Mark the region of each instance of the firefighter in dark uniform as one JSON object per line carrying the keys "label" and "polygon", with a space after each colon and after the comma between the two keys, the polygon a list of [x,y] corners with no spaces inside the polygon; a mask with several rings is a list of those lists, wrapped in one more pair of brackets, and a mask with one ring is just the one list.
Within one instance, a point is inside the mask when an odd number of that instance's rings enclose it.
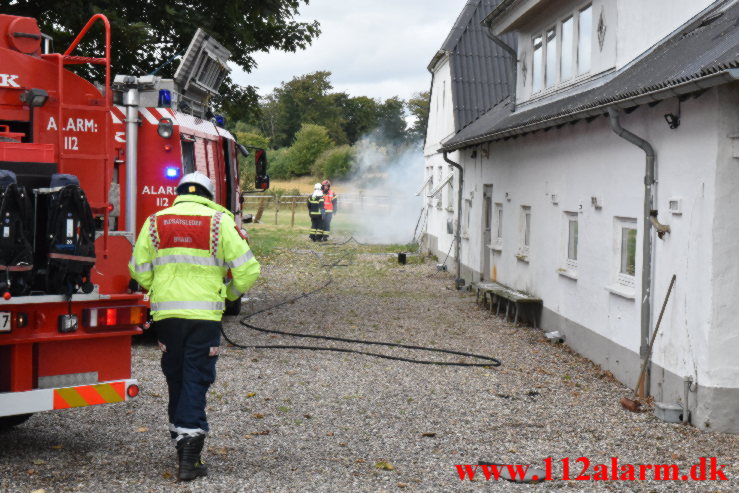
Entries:
{"label": "firefighter in dark uniform", "polygon": [[311,227],[309,237],[312,241],[320,241],[324,233],[323,228],[324,203],[323,194],[320,183],[316,183],[314,187],[314,191],[307,201],[307,205],[311,222]]}
{"label": "firefighter in dark uniform", "polygon": [[[132,278],[149,292],[153,324],[162,352],[161,367],[166,378],[169,392],[168,411],[171,437],[175,439],[179,463],[178,480],[191,480],[208,473],[201,459],[205,436],[209,429],[205,411],[207,390],[215,380],[220,341],[221,320],[225,306],[224,298],[235,301],[254,284],[260,273],[260,267],[242,233],[235,224],[232,213],[214,202],[214,185],[206,175],[196,172],[183,176],[176,190],[178,196],[171,207],[158,212],[147,219],[137,240],[129,267]],[[230,269],[232,280],[224,282]]]}

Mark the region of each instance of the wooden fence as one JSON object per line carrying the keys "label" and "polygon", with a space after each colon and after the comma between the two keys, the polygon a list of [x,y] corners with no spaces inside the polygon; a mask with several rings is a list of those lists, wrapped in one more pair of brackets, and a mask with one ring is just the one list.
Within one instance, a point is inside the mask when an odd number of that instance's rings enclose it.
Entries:
{"label": "wooden fence", "polygon": [[[244,199],[242,207],[245,213],[254,214],[254,222],[265,222],[264,217],[265,213],[274,214],[274,224],[278,223],[279,214],[291,214],[290,226],[294,226],[296,214],[307,214],[306,202],[310,194],[290,195],[265,195],[243,194]],[[337,209],[342,213],[350,213],[371,210],[375,213],[389,212],[389,196],[373,194],[355,193],[357,194],[341,194],[337,196]]]}

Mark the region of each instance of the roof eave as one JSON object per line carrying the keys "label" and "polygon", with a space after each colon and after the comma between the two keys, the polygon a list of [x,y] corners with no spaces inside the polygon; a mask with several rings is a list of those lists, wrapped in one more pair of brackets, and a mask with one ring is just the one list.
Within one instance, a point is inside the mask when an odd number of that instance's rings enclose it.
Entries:
{"label": "roof eave", "polygon": [[447,50],[439,50],[434,56],[427,67],[428,71],[433,74],[436,67],[440,60],[451,53]]}

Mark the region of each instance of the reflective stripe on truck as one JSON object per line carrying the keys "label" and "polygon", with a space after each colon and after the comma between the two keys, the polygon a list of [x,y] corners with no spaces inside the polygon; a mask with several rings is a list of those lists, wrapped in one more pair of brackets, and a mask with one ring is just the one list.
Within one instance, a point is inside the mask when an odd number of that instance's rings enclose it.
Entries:
{"label": "reflective stripe on truck", "polygon": [[136,379],[128,379],[117,381],[105,382],[96,384],[35,390],[20,392],[0,393],[0,416],[7,416],[53,410],[120,402],[130,400],[138,395],[138,383]]}

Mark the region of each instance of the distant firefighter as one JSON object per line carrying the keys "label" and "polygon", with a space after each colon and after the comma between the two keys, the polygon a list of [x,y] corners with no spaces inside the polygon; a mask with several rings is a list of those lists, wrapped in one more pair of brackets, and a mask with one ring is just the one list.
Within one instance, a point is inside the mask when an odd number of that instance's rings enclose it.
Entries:
{"label": "distant firefighter", "polygon": [[307,205],[311,222],[311,228],[309,238],[313,241],[320,241],[324,235],[323,227],[324,203],[322,188],[321,183],[315,183],[313,194],[307,199]]}
{"label": "distant firefighter", "polygon": [[327,241],[329,236],[331,221],[337,210],[337,197],[333,190],[331,190],[331,184],[329,180],[325,180],[321,183],[324,201],[323,228],[323,233],[320,239],[322,241]]}

